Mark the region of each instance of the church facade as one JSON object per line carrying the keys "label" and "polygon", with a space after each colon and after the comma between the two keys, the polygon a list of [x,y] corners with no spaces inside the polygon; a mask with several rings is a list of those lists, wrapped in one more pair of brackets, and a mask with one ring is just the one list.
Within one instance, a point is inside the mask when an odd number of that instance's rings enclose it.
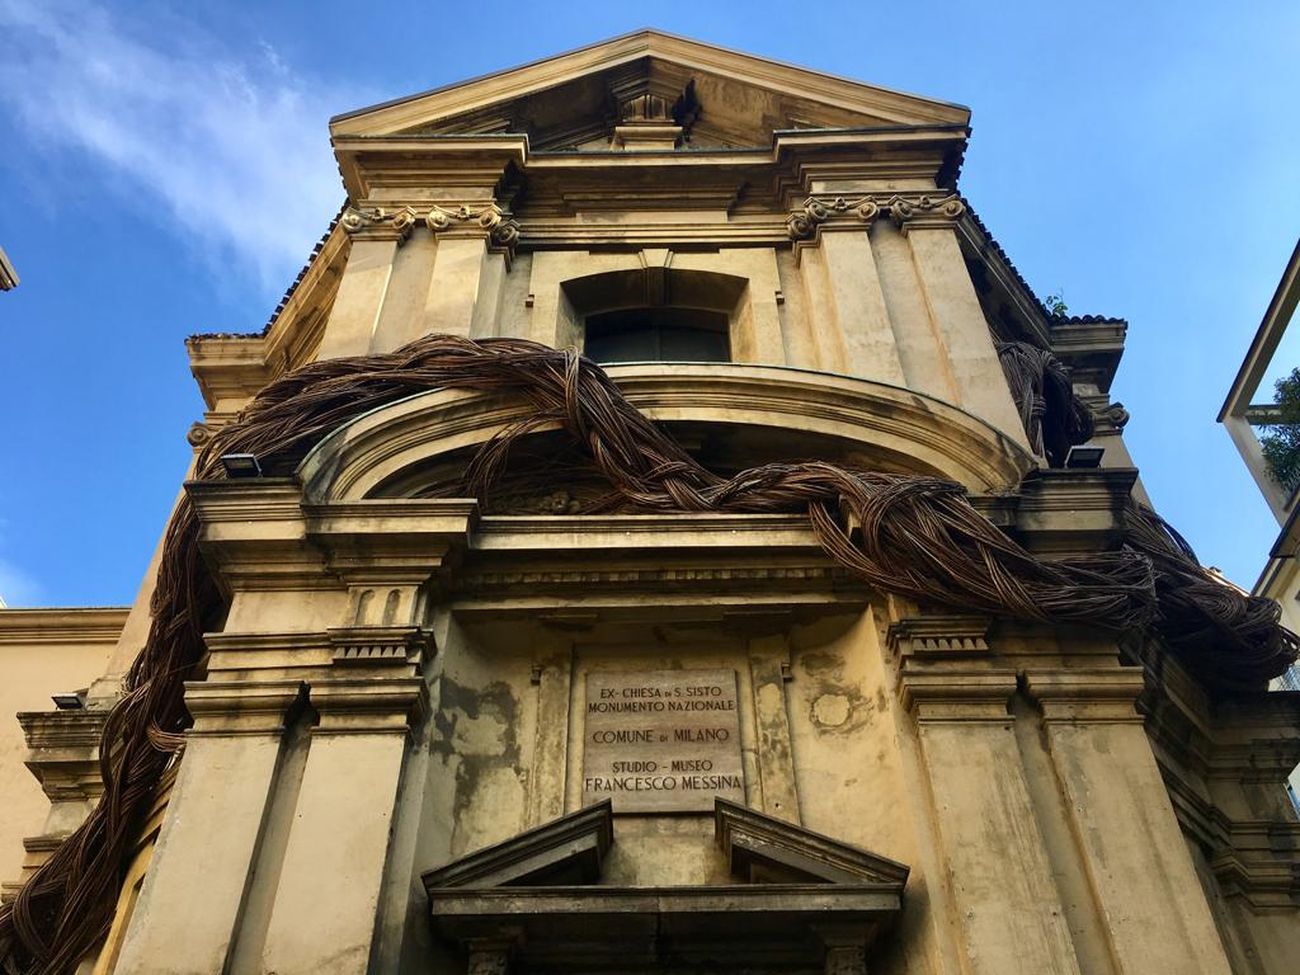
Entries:
{"label": "church facade", "polygon": [[[1244,675],[1213,627],[1172,632],[1097,623],[1027,586],[1069,564],[1081,601],[1128,552],[1131,505],[1144,499],[1110,387],[1124,344],[1123,320],[1050,315],[958,191],[968,110],[645,31],[509,71],[341,116],[330,127],[348,201],[262,333],[193,336],[188,352],[209,410],[189,434],[198,459],[179,506],[192,516],[195,563],[214,594],[183,682],[184,733],[151,718],[159,772],[125,824],[103,924],[78,970],[97,973],[713,972],[1284,975],[1300,956],[1300,826],[1282,784],[1300,757],[1300,694],[1269,692],[1258,668]],[[23,710],[24,745],[0,753],[34,772],[50,804],[45,824],[24,823],[25,863],[4,894],[12,909],[67,839],[104,797],[99,744],[124,700],[164,686],[135,656],[168,638],[157,619],[179,597],[169,537],[129,612],[0,611],[0,668],[28,653],[76,653],[86,689],[56,710]],[[884,501],[783,503],[811,480],[845,471],[894,498],[930,491],[918,519],[894,530]],[[920,534],[992,554],[968,589],[938,560],[889,561]],[[259,409],[268,436],[276,402],[311,402],[314,428],[249,448],[235,434]],[[10,940],[11,957],[39,972],[75,924],[43,946]],[[456,356],[481,380],[446,382]],[[383,402],[354,408],[382,380]],[[32,910],[26,932],[53,930]]]}

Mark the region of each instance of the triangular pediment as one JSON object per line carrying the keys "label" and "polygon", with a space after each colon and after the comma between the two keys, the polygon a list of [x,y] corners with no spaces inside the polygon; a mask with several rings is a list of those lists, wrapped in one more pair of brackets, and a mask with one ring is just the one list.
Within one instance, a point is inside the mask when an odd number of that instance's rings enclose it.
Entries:
{"label": "triangular pediment", "polygon": [[717,842],[726,855],[733,876],[750,883],[881,884],[895,886],[901,893],[910,869],[905,865],[728,800],[718,798],[715,802],[715,834]]}
{"label": "triangular pediment", "polygon": [[534,151],[607,148],[621,124],[659,120],[685,130],[680,141],[694,148],[736,148],[770,146],[773,132],[794,129],[966,125],[970,114],[964,107],[831,76],[648,29],[523,66],[344,115],[331,121],[333,136],[526,134]]}

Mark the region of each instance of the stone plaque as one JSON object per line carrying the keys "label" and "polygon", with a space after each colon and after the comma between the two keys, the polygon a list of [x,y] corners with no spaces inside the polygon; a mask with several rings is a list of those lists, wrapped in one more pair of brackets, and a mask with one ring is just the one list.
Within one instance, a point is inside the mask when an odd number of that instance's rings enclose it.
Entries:
{"label": "stone plaque", "polygon": [[745,797],[740,745],[736,674],[731,670],[675,670],[671,671],[597,672],[587,674],[582,777],[584,806],[611,796],[615,813],[712,811],[715,795],[742,802]]}

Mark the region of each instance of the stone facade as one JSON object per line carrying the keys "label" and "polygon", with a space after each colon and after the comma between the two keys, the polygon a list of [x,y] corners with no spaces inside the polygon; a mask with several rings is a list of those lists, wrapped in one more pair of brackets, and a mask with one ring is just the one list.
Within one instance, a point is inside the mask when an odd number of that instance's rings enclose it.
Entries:
{"label": "stone facade", "polygon": [[[195,722],[143,832],[96,973],[714,971],[862,973],[1286,973],[1300,954],[1300,827],[1280,785],[1300,755],[1297,694],[1224,695],[1185,676],[1174,659],[1137,637],[975,616],[874,591],[829,560],[803,516],[748,514],[582,514],[590,484],[509,482],[484,503],[444,496],[473,450],[530,412],[511,396],[440,390],[401,400],[336,429],[285,476],[190,482],[205,556],[230,602],[185,700]],[[805,457],[959,481],[979,509],[1031,551],[1054,556],[1113,548],[1137,476],[1123,444],[1124,410],[1108,398],[1125,331],[1120,320],[1050,318],[955,188],[970,121],[967,110],[645,31],[511,71],[336,118],[330,129],[349,201],[262,335],[194,337],[189,354],[210,410],[190,434],[199,447],[274,377],[312,360],[387,352],[431,332],[581,346],[592,319],[615,312],[722,323],[726,361],[616,363],[607,370],[630,401],[718,471]],[[1053,469],[1032,453],[995,348],[1003,340],[1054,350],[1098,416],[1099,469]],[[150,576],[81,715],[101,714],[146,630]],[[26,719],[33,767],[41,775],[40,742],[61,734],[56,717]],[[566,448],[553,429],[536,429],[521,449],[543,459]]]}

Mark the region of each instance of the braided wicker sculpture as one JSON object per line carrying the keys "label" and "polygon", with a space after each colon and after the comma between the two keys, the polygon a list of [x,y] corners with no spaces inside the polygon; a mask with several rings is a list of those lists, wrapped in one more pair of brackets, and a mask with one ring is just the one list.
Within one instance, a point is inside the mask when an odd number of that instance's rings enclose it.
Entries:
{"label": "braided wicker sculpture", "polygon": [[[973,508],[960,485],[935,478],[849,469],[822,462],[768,464],[725,479],[708,471],[626,401],[600,367],[576,354],[516,339],[471,340],[434,334],[390,354],[315,362],[275,380],[232,424],[217,432],[196,461],[198,479],[223,478],[221,455],[250,452],[264,459],[299,457],[327,434],[362,413],[418,392],[442,388],[501,392],[524,398],[535,411],[482,447],[467,469],[462,491],[483,497],[503,470],[512,441],[544,425],[558,425],[571,436],[609,485],[609,494],[592,508],[609,511],[805,512],[828,556],[876,588],[930,603],[1027,620],[1085,623],[1117,632],[1143,632],[1163,642],[1187,668],[1217,688],[1257,688],[1296,658],[1297,638],[1279,625],[1277,604],[1244,596],[1205,573],[1181,539],[1147,508],[1130,508],[1128,543],[1119,551],[1049,562],[1023,549]],[[96,808],[0,913],[0,959],[9,973],[69,973],[108,931],[125,866],[160,779],[188,727],[183,685],[204,653],[202,633],[223,607],[218,589],[198,550],[199,525],[191,502],[182,498],[168,528],[153,601],[151,630],[107,719],[100,751],[104,793]],[[1043,360],[1017,348],[1015,356],[1033,361],[1019,398],[1043,395]],[[1025,420],[1041,415],[1030,402]]]}

